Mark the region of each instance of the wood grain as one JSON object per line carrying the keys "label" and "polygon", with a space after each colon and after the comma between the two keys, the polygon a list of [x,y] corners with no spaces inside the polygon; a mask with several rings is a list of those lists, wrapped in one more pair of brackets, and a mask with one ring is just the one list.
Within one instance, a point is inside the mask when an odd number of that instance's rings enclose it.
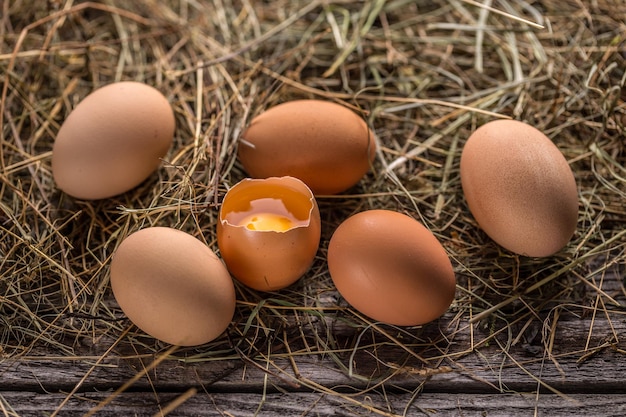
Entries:
{"label": "wood grain", "polygon": [[[258,339],[244,351],[240,347],[216,354],[210,350],[182,349],[141,377],[125,392],[116,397],[95,415],[154,415],[191,389],[198,393],[174,407],[173,415],[293,416],[310,415],[382,415],[493,416],[543,415],[550,416],[581,415],[596,416],[624,415],[626,404],[626,362],[621,342],[626,336],[626,311],[620,306],[610,306],[597,315],[582,306],[546,309],[517,321],[514,314],[502,313],[477,323],[450,314],[423,327],[401,330],[386,326],[354,327],[339,313],[303,319],[283,321],[279,330],[287,336],[273,340]],[[0,399],[5,415],[34,416],[49,414],[62,404],[58,416],[82,415],[161,357],[145,346],[119,343],[114,336],[91,343],[69,344],[65,348],[37,345],[24,354],[3,359],[0,363]],[[618,273],[606,277],[603,288],[620,301],[622,281]],[[314,349],[314,335],[332,334],[335,353]],[[237,334],[231,328],[230,343],[237,344]],[[284,340],[290,340],[288,351]]]}
{"label": "wood grain", "polygon": [[[366,399],[363,395],[358,399],[385,411],[390,415],[428,416],[447,417],[513,417],[530,416],[537,410],[537,416],[556,417],[571,416],[606,417],[626,415],[626,395],[604,394],[579,394],[562,397],[551,394],[536,395],[532,394],[457,394],[423,393],[416,398],[411,394],[369,394]],[[187,400],[170,415],[185,417],[189,416],[286,417],[314,416],[323,417],[377,415],[343,399],[316,393],[250,394],[235,393],[219,394],[200,393]],[[159,415],[160,411],[177,398],[180,393],[124,393],[97,415],[101,417],[126,416],[147,417]],[[61,403],[64,397],[60,394],[3,393],[1,401],[13,405],[13,411],[23,417],[38,417],[53,412],[55,405]],[[73,397],[63,409],[62,415],[66,417],[81,416],[106,397],[107,393],[90,393]]]}

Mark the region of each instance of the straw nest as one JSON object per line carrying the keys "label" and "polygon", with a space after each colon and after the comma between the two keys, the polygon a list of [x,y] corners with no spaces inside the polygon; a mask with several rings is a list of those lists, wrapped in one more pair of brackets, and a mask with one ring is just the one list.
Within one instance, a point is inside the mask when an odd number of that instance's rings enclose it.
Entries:
{"label": "straw nest", "polygon": [[[454,354],[475,348],[469,345],[449,349],[444,340],[472,323],[514,340],[534,320],[540,320],[558,308],[605,317],[611,310],[624,311],[623,283],[598,304],[596,296],[603,291],[595,279],[611,269],[623,274],[625,260],[626,132],[626,9],[620,0],[599,0],[584,6],[576,0],[562,0],[477,2],[467,0],[418,2],[401,0],[251,2],[246,0],[112,2],[4,1],[0,21],[0,66],[2,135],[0,189],[0,355],[16,359],[42,347],[57,354],[79,356],[85,346],[128,346],[145,353],[163,352],[166,347],[131,326],[111,297],[108,274],[111,255],[122,238],[137,229],[158,225],[179,228],[203,240],[216,251],[215,226],[220,200],[228,188],[246,176],[235,156],[240,133],[254,116],[277,103],[296,98],[316,98],[340,102],[361,114],[377,134],[381,146],[371,171],[357,186],[342,195],[318,198],[323,220],[322,243],[312,269],[297,284],[277,293],[261,294],[237,285],[238,305],[233,323],[224,336],[203,347],[170,352],[172,357],[202,360],[262,355],[326,355],[349,373],[348,353],[359,343],[337,339],[342,327],[369,334],[372,344],[362,346],[375,356],[377,341],[417,355],[430,367],[454,362]],[[477,226],[465,204],[459,181],[459,158],[465,140],[479,124],[502,117],[524,120],[548,134],[569,161],[579,188],[579,219],[577,232],[567,248],[552,257],[540,259],[521,258],[498,247]],[[457,298],[439,326],[442,337],[432,340],[419,339],[421,328],[398,329],[371,322],[343,302],[334,289],[326,265],[326,247],[333,230],[349,215],[376,207],[407,213],[423,222],[443,244],[450,256],[458,278]],[[138,80],[157,87],[169,99],[175,111],[177,128],[173,145],[159,170],[140,186],[123,195],[100,201],[79,201],[56,190],[51,173],[51,148],[61,124],[78,102],[96,88],[118,80]]]}

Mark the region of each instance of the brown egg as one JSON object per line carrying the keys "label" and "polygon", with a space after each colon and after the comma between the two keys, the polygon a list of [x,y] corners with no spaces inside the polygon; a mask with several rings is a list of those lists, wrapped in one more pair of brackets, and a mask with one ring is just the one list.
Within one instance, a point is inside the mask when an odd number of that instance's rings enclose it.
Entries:
{"label": "brown egg", "polygon": [[126,316],[138,327],[155,338],[174,345],[189,346],[204,344],[220,336],[231,322],[235,308],[235,292],[232,280],[225,266],[209,247],[191,235],[173,228],[161,227],[150,227],[134,233],[122,241],[113,256],[110,269],[110,281],[115,298]]}
{"label": "brown egg", "polygon": [[455,275],[450,261],[444,249],[434,235],[420,223],[407,215],[387,210],[369,210],[354,215],[343,222],[336,230],[331,238],[328,249],[328,266],[331,277],[339,293],[357,310],[375,320],[390,324],[406,326],[424,324],[441,316],[450,306],[454,298],[456,286]]}
{"label": "brown egg", "polygon": [[302,179],[316,195],[335,194],[344,191],[357,183],[369,169],[375,155],[376,145],[373,133],[362,118],[348,108],[332,102],[317,100],[295,100],[275,106],[253,119],[247,130],[243,133],[238,149],[238,156],[243,166],[250,176],[256,178],[291,176]]}
{"label": "brown egg", "polygon": [[60,128],[53,147],[52,170],[57,187],[73,197],[90,200],[107,198],[128,191],[141,183],[159,167],[162,158],[171,146],[175,127],[175,123],[173,111],[166,98],[155,88],[138,82],[118,82],[98,89],[86,97],[70,114]]}
{"label": "brown egg", "polygon": [[319,210],[315,199],[310,189],[299,179],[291,177],[271,177],[266,179],[244,179],[229,190],[223,199],[217,227],[217,240],[221,255],[233,276],[247,286],[260,291],[272,291],[287,287],[299,279],[311,266],[319,245],[321,227]]}
{"label": "brown egg", "polygon": [[523,122],[508,120],[498,120],[487,123],[476,130],[467,141],[462,152],[460,167],[462,187],[470,211],[481,228],[496,242],[505,248],[520,255],[539,257],[551,255],[563,248],[573,236],[577,225],[578,205],[577,187],[573,173],[563,155],[550,139],[537,129]]}

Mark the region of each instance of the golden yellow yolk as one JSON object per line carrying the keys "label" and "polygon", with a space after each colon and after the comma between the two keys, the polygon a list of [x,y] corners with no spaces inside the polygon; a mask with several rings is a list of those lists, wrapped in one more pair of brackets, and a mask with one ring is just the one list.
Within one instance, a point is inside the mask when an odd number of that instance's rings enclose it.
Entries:
{"label": "golden yellow yolk", "polygon": [[283,232],[288,230],[297,225],[293,220],[285,216],[273,213],[254,213],[241,220],[240,224],[251,230],[260,231],[270,231]]}

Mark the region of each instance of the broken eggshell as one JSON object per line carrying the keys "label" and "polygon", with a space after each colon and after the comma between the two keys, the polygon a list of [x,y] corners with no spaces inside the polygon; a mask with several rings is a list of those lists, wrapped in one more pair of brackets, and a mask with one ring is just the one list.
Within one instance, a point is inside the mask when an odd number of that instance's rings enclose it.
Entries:
{"label": "broken eggshell", "polygon": [[233,186],[226,194],[221,205],[217,230],[217,240],[221,256],[233,276],[247,287],[262,291],[272,291],[284,288],[297,281],[310,267],[318,250],[321,231],[321,224],[318,206],[311,190],[299,179],[287,176],[262,179],[245,179]]}

